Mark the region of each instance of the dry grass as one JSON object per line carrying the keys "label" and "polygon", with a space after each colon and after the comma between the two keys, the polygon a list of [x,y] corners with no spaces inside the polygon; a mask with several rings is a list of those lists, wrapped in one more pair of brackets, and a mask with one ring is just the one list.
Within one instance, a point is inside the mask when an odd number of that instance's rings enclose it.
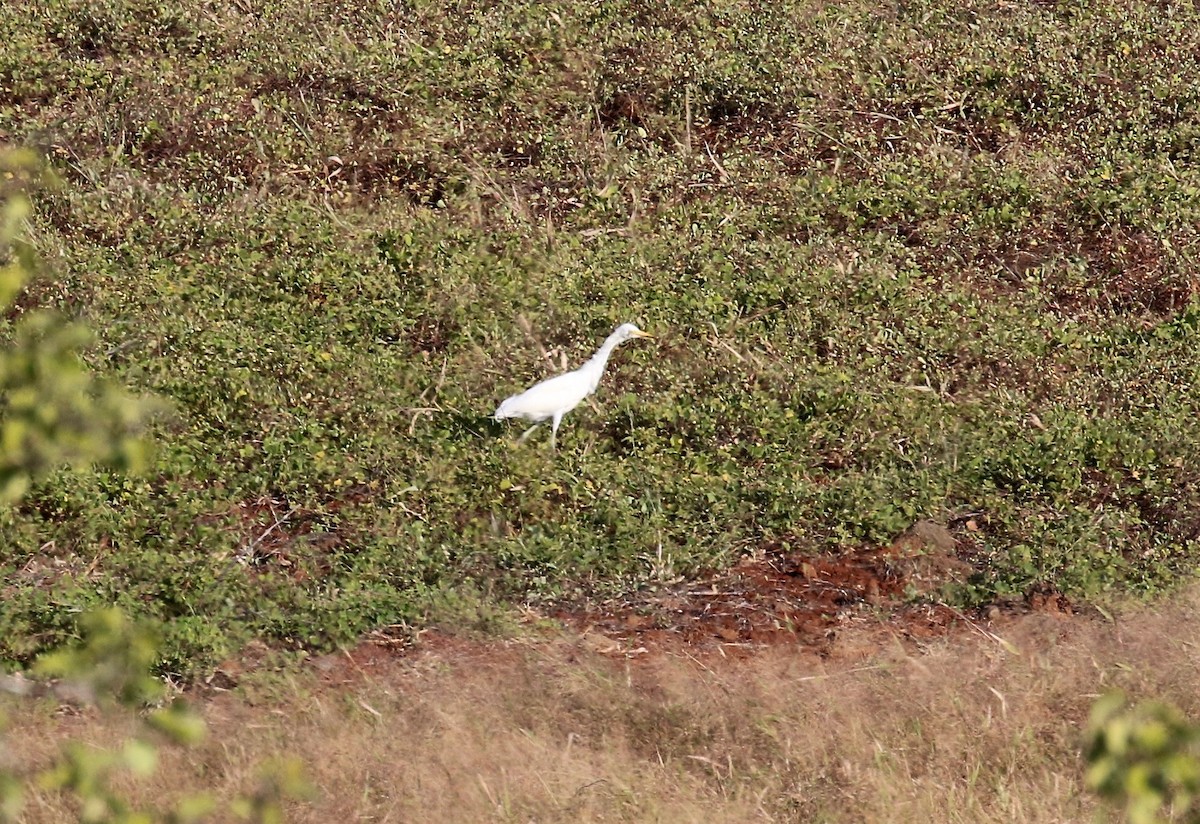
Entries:
{"label": "dry grass", "polygon": [[[1200,686],[1192,651],[1200,636],[1200,591],[1153,610],[1134,609],[1114,622],[1051,614],[1031,614],[997,627],[1018,653],[971,630],[916,651],[896,641],[879,644],[864,658],[865,639],[847,638],[833,664],[784,645],[742,660],[662,654],[630,661],[605,658],[568,639],[483,644],[440,638],[405,659],[366,649],[321,661],[316,674],[261,676],[244,690],[215,696],[202,705],[212,730],[208,743],[194,750],[169,754],[155,783],[130,786],[130,792],[148,803],[206,783],[224,796],[252,786],[256,763],[281,753],[301,754],[320,793],[312,804],[293,807],[292,820],[302,822],[359,821],[1080,821],[1094,816],[1094,803],[1081,792],[1078,746],[1082,724],[1095,695],[1116,684],[1139,696],[1158,695],[1195,712]],[[45,706],[26,706],[14,713],[13,741],[32,759],[45,758],[67,735],[109,745],[130,731],[127,724],[85,717],[58,717]],[[67,821],[69,813],[54,796],[32,798],[29,822]]]}

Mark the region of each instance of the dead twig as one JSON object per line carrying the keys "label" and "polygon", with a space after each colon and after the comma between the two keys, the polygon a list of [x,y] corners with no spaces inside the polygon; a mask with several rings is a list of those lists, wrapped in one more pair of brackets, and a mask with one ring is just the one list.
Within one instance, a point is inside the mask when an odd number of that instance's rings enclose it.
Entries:
{"label": "dead twig", "polygon": [[717,171],[722,183],[727,186],[731,181],[730,177],[721,163],[716,157],[708,143],[706,141],[705,146],[707,155]]}
{"label": "dead twig", "polygon": [[1019,654],[1019,649],[1013,644],[1004,638],[981,627],[958,609],[942,602],[938,602],[938,605],[947,609],[964,622],[973,630],[985,638],[999,645],[1008,652],[1012,654]]}

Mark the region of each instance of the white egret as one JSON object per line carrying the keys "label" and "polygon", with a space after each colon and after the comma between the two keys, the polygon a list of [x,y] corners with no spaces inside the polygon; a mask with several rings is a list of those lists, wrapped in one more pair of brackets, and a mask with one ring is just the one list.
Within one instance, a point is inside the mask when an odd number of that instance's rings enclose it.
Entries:
{"label": "white egret", "polygon": [[494,419],[519,418],[535,423],[521,435],[518,442],[524,442],[541,423],[550,420],[552,425],[551,448],[555,447],[557,430],[564,415],[573,409],[596,390],[611,354],[620,343],[633,338],[653,338],[631,323],[623,323],[611,334],[593,356],[579,368],[543,381],[521,393],[508,398],[501,403],[494,413]]}

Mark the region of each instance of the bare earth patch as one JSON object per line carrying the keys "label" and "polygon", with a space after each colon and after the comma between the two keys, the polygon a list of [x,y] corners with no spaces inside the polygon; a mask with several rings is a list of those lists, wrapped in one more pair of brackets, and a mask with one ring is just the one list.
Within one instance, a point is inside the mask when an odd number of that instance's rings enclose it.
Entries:
{"label": "bare earth patch", "polygon": [[1030,610],[1070,611],[1070,605],[1060,594],[1037,595],[1023,603],[994,607],[969,615],[937,599],[940,586],[964,580],[972,571],[962,547],[943,527],[922,521],[892,545],[816,555],[771,544],[728,570],[704,579],[651,589],[623,599],[554,610],[553,617],[591,639],[597,651],[635,656],[656,651],[685,651],[693,655],[743,655],[776,644],[796,645],[804,654],[841,659],[868,656],[892,638],[913,644],[944,636],[953,631],[977,627],[980,622]]}

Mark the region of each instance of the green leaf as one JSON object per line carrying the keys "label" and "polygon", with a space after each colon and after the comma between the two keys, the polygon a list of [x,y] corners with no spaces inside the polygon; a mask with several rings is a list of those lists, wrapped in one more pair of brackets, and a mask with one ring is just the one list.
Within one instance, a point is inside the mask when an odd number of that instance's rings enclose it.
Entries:
{"label": "green leaf", "polygon": [[142,777],[150,776],[157,768],[158,762],[158,753],[156,748],[148,742],[138,739],[127,741],[122,751],[122,756],[126,766],[133,774]]}
{"label": "green leaf", "polygon": [[193,745],[202,741],[206,734],[206,726],[202,718],[192,712],[183,703],[177,703],[168,708],[155,711],[147,717],[147,721],[153,728],[166,735],[172,740],[180,744]]}

